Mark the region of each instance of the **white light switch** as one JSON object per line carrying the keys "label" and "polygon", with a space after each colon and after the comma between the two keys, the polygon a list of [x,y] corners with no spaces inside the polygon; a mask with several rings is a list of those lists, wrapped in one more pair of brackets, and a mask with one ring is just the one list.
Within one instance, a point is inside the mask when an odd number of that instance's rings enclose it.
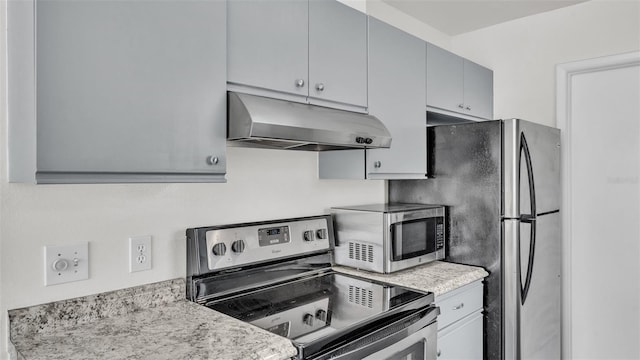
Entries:
{"label": "white light switch", "polygon": [[45,263],[44,261],[45,281],[45,286],[47,286],[64,283],[88,279],[89,258],[88,255],[88,242],[79,244],[62,246],[45,246],[44,250]]}

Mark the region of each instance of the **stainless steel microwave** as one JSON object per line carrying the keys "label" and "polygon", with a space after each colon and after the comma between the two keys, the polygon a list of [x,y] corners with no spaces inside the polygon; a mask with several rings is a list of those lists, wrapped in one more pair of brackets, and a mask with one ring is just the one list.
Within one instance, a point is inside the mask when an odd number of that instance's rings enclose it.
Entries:
{"label": "stainless steel microwave", "polygon": [[336,264],[382,273],[390,273],[445,258],[445,207],[440,205],[411,204],[399,203],[389,203],[339,207],[335,207],[331,209],[334,218],[335,236],[334,260]]}

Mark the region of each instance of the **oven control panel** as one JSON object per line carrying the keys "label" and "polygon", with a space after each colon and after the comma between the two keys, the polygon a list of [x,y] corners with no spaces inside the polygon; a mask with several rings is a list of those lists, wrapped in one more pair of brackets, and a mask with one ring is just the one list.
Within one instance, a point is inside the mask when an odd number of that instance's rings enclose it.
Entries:
{"label": "oven control panel", "polygon": [[282,222],[277,222],[207,230],[206,235],[207,261],[209,270],[218,270],[288,257],[326,250],[330,250],[332,242],[330,228],[331,216],[320,216]]}

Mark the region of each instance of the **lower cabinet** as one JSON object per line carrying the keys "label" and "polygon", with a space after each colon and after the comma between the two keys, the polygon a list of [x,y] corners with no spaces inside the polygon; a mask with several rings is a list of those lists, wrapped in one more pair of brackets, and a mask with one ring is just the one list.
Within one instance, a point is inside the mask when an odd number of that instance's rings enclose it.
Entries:
{"label": "lower cabinet", "polygon": [[441,311],[438,321],[438,338],[437,342],[438,348],[438,360],[483,359],[483,288],[482,281],[480,280],[437,297],[435,300]]}

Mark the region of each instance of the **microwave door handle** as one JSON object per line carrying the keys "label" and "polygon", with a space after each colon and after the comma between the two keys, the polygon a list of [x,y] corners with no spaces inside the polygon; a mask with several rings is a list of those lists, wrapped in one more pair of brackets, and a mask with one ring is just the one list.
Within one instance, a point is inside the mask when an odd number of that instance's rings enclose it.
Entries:
{"label": "microwave door handle", "polygon": [[393,230],[391,234],[392,238],[391,239],[391,243],[394,248],[391,255],[390,256],[391,259],[396,260],[393,258],[397,257],[401,258],[403,253],[402,250],[403,240],[402,242],[403,236],[403,226],[398,226],[393,228]]}

